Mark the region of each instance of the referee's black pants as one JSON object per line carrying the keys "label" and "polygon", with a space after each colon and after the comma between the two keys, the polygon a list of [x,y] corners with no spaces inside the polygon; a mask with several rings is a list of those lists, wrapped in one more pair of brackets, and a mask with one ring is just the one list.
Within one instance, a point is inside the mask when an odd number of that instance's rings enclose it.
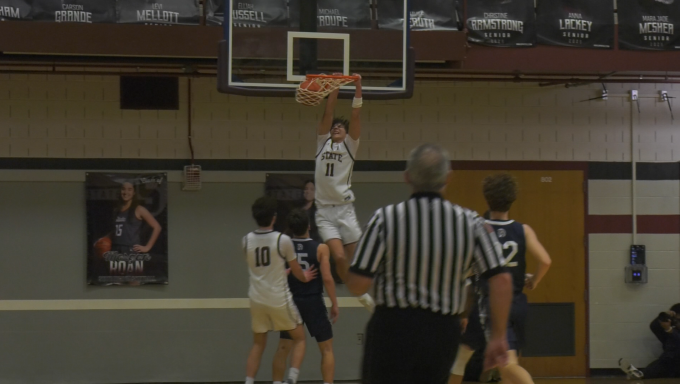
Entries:
{"label": "referee's black pants", "polygon": [[447,384],[450,370],[455,359],[461,335],[459,316],[436,314],[429,310],[414,308],[403,309],[377,306],[367,326],[362,371],[362,384]]}

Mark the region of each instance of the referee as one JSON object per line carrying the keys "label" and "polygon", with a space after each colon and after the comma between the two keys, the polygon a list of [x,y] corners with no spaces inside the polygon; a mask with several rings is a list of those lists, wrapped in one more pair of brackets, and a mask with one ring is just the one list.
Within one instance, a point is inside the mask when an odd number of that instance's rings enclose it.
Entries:
{"label": "referee", "polygon": [[436,145],[424,144],[411,151],[404,178],[414,191],[411,198],[399,204],[385,206],[375,212],[358,244],[356,254],[347,275],[346,284],[352,295],[363,295],[376,279],[376,309],[367,326],[361,381],[365,384],[446,384],[457,351],[461,333],[459,314],[464,311],[466,298],[466,277],[476,273],[489,281],[492,334],[487,346],[485,364],[488,368],[506,365],[507,357],[506,327],[512,294],[511,277],[503,268],[502,248],[493,231],[475,212],[450,203],[441,197],[450,175],[450,162],[447,153]]}

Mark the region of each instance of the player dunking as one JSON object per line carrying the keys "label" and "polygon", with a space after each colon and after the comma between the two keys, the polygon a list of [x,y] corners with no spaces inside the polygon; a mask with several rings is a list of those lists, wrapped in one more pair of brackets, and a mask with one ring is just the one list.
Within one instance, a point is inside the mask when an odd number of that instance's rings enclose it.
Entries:
{"label": "player dunking", "polygon": [[[518,364],[518,353],[524,339],[524,327],[528,309],[527,296],[522,292],[525,287],[531,290],[535,289],[547,272],[551,263],[550,257],[542,245],[531,227],[509,219],[508,212],[516,198],[516,183],[513,177],[507,174],[500,174],[487,177],[483,183],[483,193],[489,207],[489,217],[486,222],[492,226],[504,250],[505,266],[512,273],[513,287],[513,299],[507,333],[509,348],[508,354],[509,360],[507,365],[499,368],[504,383],[517,384],[532,384],[533,380],[528,372]],[[449,380],[449,384],[460,384],[463,379],[466,365],[476,349],[480,349],[484,345],[489,322],[488,286],[484,280],[477,282],[479,297],[468,318],[465,330]],[[536,260],[538,265],[534,275],[526,275],[526,254],[527,250]]]}
{"label": "player dunking", "polygon": [[[340,277],[344,281],[358,241],[362,233],[353,206],[355,198],[351,188],[351,175],[358,148],[361,131],[360,113],[362,105],[362,95],[361,78],[354,83],[356,87],[355,94],[352,104],[352,114],[349,122],[341,118],[334,118],[334,111],[338,96],[339,90],[334,91],[328,96],[323,117],[318,128],[315,174],[316,190],[316,221],[320,236],[329,247],[332,256],[338,266],[337,270]],[[358,298],[362,304],[371,312],[375,306],[373,300],[367,293]]]}
{"label": "player dunking", "polygon": [[[287,277],[295,303],[310,334],[318,343],[322,357],[321,362],[321,369],[324,384],[333,383],[334,369],[334,357],[332,345],[333,332],[331,323],[337,320],[339,312],[335,290],[335,283],[331,272],[328,247],[313,240],[310,236],[310,221],[307,213],[301,209],[296,209],[289,214],[287,222],[294,235],[293,242],[299,265],[306,270],[312,268],[320,271],[322,279],[316,279],[309,283],[302,283],[292,276]],[[293,348],[293,343],[288,332],[281,332],[278,350],[274,358],[273,371],[274,384],[280,384],[284,374],[288,356]],[[330,318],[327,311],[323,295],[324,285],[332,304]]]}
{"label": "player dunking", "polygon": [[295,346],[291,364],[291,370],[288,383],[295,383],[305,352],[305,337],[299,312],[294,303],[289,289],[285,264],[287,262],[293,275],[302,282],[312,281],[317,273],[313,267],[303,271],[298,263],[293,244],[289,237],[273,230],[273,226],[276,220],[277,202],[273,197],[261,197],[252,205],[252,214],[259,227],[256,231],[251,232],[243,238],[242,246],[246,254],[250,277],[249,293],[252,328],[254,336],[254,343],[248,357],[246,384],[253,384],[256,376],[267,341],[267,331],[288,331]]}

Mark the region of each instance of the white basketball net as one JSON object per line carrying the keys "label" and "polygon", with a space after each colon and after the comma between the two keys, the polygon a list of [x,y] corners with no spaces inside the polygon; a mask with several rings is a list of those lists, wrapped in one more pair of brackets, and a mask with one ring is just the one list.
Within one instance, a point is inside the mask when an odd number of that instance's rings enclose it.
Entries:
{"label": "white basketball net", "polygon": [[[332,92],[342,86],[355,81],[355,79],[351,77],[325,77],[321,76],[311,78],[307,78],[305,82],[301,83],[296,92],[296,100],[297,102],[307,106],[315,106],[320,104],[322,100]],[[314,84],[318,85],[318,90],[310,90]]]}

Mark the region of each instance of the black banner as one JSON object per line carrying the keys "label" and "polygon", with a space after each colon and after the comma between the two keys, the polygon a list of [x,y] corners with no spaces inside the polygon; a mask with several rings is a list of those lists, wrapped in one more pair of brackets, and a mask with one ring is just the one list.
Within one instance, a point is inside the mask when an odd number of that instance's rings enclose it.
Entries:
{"label": "black banner", "polygon": [[[458,30],[458,26],[456,14],[456,0],[414,0],[411,2],[410,23],[411,30]],[[377,11],[378,25],[380,29],[392,29],[401,30],[403,26],[403,4],[404,0],[377,0]]]}
{"label": "black banner", "polygon": [[[317,0],[317,26],[320,28],[338,28],[361,29],[371,29],[371,17],[370,4],[369,0]],[[300,1],[306,0],[290,0],[289,4],[290,24],[291,28],[299,28],[300,22],[299,18],[300,6]]]}
{"label": "black banner", "polygon": [[115,0],[32,0],[32,10],[31,15],[34,20],[58,22],[100,23],[116,23],[116,7]]}
{"label": "black banner", "polygon": [[542,44],[576,47],[612,49],[614,44],[614,9],[612,0],[539,0],[536,19],[538,42]]}
{"label": "black banner", "polygon": [[535,23],[534,0],[467,0],[467,17],[466,24],[468,31],[468,41],[484,45],[504,47],[527,47],[535,45]]}
{"label": "black banner", "polygon": [[154,25],[200,25],[200,16],[198,0],[117,0],[118,19],[118,23]]}
{"label": "black banner", "polygon": [[671,50],[680,49],[679,34],[678,30],[680,26],[680,0],[618,0],[619,48],[634,50]]}
{"label": "black banner", "polygon": [[91,285],[125,285],[168,284],[167,191],[167,175],[163,173],[133,174],[113,173],[87,173],[86,178],[86,198],[88,255],[87,282]]}
{"label": "black banner", "polygon": [[28,19],[31,11],[31,7],[27,0],[0,0],[0,21],[5,20],[17,20]]}
{"label": "black banner", "polygon": [[[268,27],[287,27],[289,22],[288,15],[287,0],[233,0],[233,7],[232,18],[235,27],[257,28]],[[228,4],[228,0],[207,0],[205,4],[206,8],[206,25],[223,25],[224,19],[224,7]]]}

